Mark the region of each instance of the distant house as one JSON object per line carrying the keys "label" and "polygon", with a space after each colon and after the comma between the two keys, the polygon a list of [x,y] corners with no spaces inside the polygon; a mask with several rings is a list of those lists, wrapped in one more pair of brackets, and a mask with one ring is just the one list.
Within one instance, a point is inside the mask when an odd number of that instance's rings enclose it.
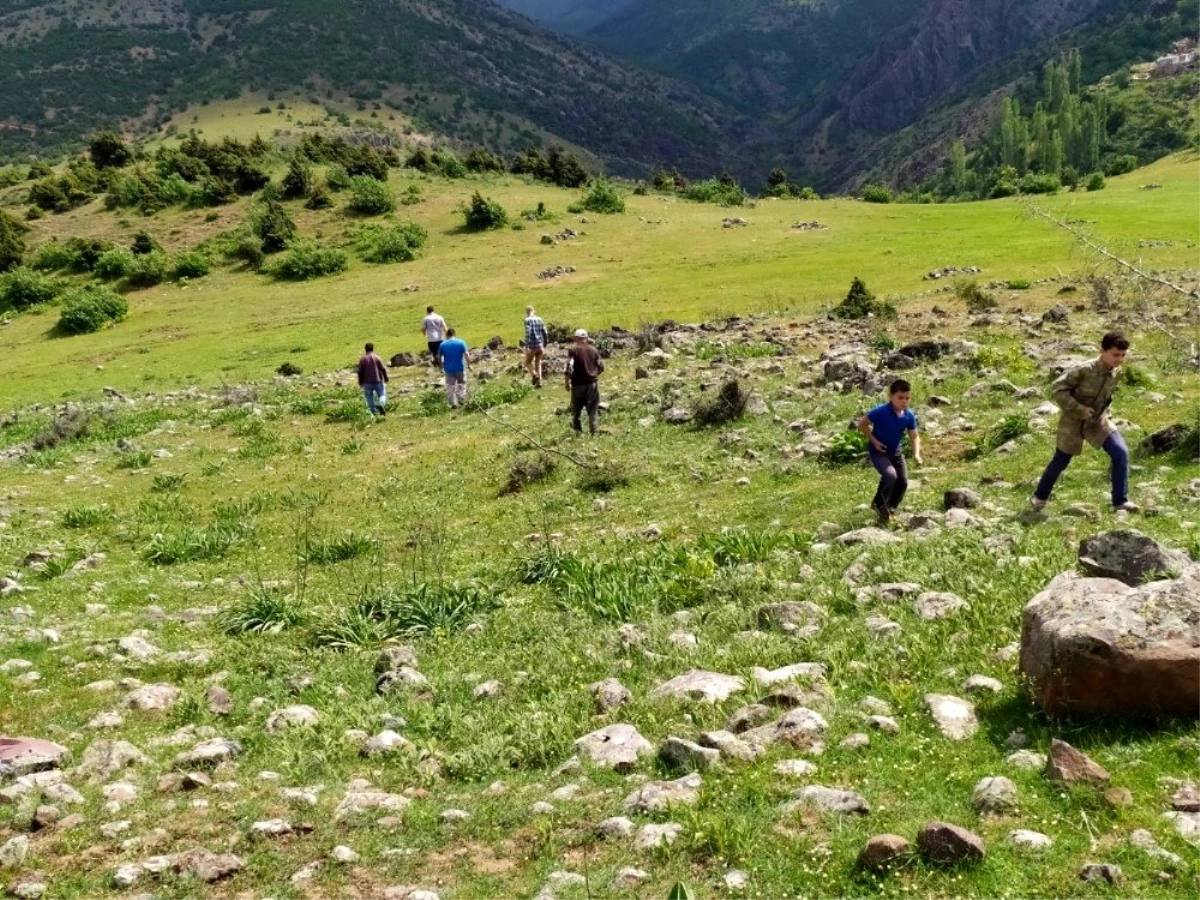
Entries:
{"label": "distant house", "polygon": [[1193,50],[1169,54],[1156,59],[1150,72],[1151,78],[1160,78],[1173,76],[1185,71],[1200,68],[1200,51]]}

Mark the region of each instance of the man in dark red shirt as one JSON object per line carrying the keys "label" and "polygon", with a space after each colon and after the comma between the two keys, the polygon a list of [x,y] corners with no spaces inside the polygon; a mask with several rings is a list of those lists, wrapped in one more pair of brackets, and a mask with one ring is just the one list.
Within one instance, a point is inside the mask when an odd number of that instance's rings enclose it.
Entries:
{"label": "man in dark red shirt", "polygon": [[373,343],[366,343],[364,355],[360,358],[357,368],[358,383],[363,390],[369,410],[372,415],[386,416],[386,384],[389,378],[385,364],[380,357],[375,354]]}
{"label": "man in dark red shirt", "polygon": [[588,415],[590,432],[594,437],[598,428],[598,412],[600,399],[598,379],[605,367],[598,351],[589,343],[587,330],[580,329],[575,332],[574,344],[568,349],[565,376],[566,390],[571,394],[572,412],[572,427],[578,433],[582,434],[581,413],[586,408]]}

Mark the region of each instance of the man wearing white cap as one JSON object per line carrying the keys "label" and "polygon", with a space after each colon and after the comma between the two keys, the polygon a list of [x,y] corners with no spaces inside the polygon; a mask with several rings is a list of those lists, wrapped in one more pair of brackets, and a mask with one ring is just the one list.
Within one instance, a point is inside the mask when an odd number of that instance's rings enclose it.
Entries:
{"label": "man wearing white cap", "polygon": [[593,436],[597,433],[600,396],[597,380],[605,367],[598,351],[589,343],[587,330],[580,329],[575,332],[574,344],[568,349],[565,373],[565,388],[571,394],[572,416],[572,427],[576,433],[582,433],[581,414],[586,407],[588,415],[590,432]]}

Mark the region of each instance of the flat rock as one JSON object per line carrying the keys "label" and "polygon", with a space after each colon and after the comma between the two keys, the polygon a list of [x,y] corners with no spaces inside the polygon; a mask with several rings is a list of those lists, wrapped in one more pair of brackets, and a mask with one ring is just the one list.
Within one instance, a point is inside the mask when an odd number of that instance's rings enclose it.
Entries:
{"label": "flat rock", "polygon": [[669,736],[664,742],[660,750],[660,757],[671,765],[690,770],[709,769],[719,766],[721,762],[721,755],[719,750],[702,746],[697,743],[675,736]]}
{"label": "flat rock", "polygon": [[893,533],[874,526],[869,526],[842,534],[836,539],[838,543],[847,546],[861,545],[866,544],[870,545],[891,544],[900,543],[903,538]]}
{"label": "flat rock", "polygon": [[729,731],[723,730],[700,732],[697,742],[703,747],[716,750],[725,761],[752,762],[762,754],[763,750],[761,746],[745,740]]}
{"label": "flat rock", "polygon": [[411,743],[396,731],[389,729],[384,729],[364,742],[360,752],[363,756],[371,757],[400,752],[412,752],[416,749]]}
{"label": "flat rock", "polygon": [[879,834],[870,838],[858,855],[856,865],[859,869],[878,872],[903,863],[912,855],[912,845],[906,838],[893,834]]}
{"label": "flat rock", "polygon": [[339,820],[371,811],[385,811],[392,814],[401,813],[411,804],[411,800],[405,796],[375,789],[362,782],[353,782],[334,811],[334,819]]}
{"label": "flat rock", "polygon": [[147,758],[141,750],[128,742],[117,740],[98,740],[89,745],[84,751],[79,765],[76,769],[76,774],[96,782],[106,779],[130,766],[146,762]]}
{"label": "flat rock", "polygon": [[732,714],[726,724],[727,730],[736,734],[741,734],[772,719],[774,712],[770,707],[764,704],[755,703],[741,707]]}
{"label": "flat rock", "polygon": [[597,833],[606,838],[621,837],[625,837],[633,833],[635,826],[631,820],[623,816],[609,817],[597,824],[596,829]]}
{"label": "flat rock", "polygon": [[1009,832],[1005,839],[1008,843],[1021,850],[1032,853],[1040,853],[1049,850],[1053,844],[1053,840],[1046,835],[1035,831],[1023,829],[1017,829]]}
{"label": "flat rock", "polygon": [[1182,551],[1166,549],[1148,536],[1135,529],[1104,532],[1085,539],[1080,544],[1078,555],[1080,566],[1087,575],[1100,578],[1115,579],[1135,587],[1147,581],[1167,577],[1174,572],[1182,571],[1190,562],[1188,555]]}
{"label": "flat rock", "polygon": [[751,674],[755,681],[760,685],[767,686],[797,680],[808,681],[825,679],[825,666],[820,663],[797,663],[772,670],[768,670],[761,667],[753,667]]}
{"label": "flat rock", "polygon": [[1173,868],[1184,868],[1186,864],[1182,857],[1160,846],[1152,833],[1144,829],[1137,829],[1128,836],[1130,845],[1142,851],[1153,859],[1159,860]]}
{"label": "flat rock", "polygon": [[923,587],[917,583],[897,582],[865,586],[857,590],[855,596],[856,602],[862,606],[873,601],[887,603],[892,603],[900,601],[908,597],[918,595],[924,591]]}
{"label": "flat rock", "polygon": [[221,738],[214,738],[197,743],[190,750],[182,752],[175,757],[174,763],[177,768],[210,768],[228,760],[234,759],[241,751],[241,744],[237,741]]}
{"label": "flat rock", "polygon": [[1163,813],[1163,818],[1171,822],[1178,833],[1185,839],[1194,844],[1200,844],[1200,813],[1177,811],[1173,810]]}
{"label": "flat rock", "polygon": [[985,858],[985,847],[982,838],[971,831],[949,823],[934,821],[923,825],[917,835],[917,846],[922,858],[932,864],[949,865],[980,862]]}
{"label": "flat rock", "polygon": [[978,727],[974,706],[969,702],[953,696],[938,694],[926,694],[924,699],[927,707],[942,734],[953,740],[963,740],[974,734]]}
{"label": "flat rock", "polygon": [[632,693],[615,678],[609,678],[590,684],[588,689],[595,699],[597,708],[602,712],[622,706],[632,701]]}
{"label": "flat rock", "polygon": [[956,508],[967,509],[976,508],[980,502],[979,494],[969,488],[961,487],[946,491],[943,497],[944,509],[948,510]]}
{"label": "flat rock", "polygon": [[0,869],[10,869],[20,867],[24,862],[28,853],[29,845],[29,838],[24,835],[17,835],[7,840],[4,844],[0,845]]}
{"label": "flat rock", "polygon": [[824,615],[822,609],[812,602],[804,601],[787,601],[759,606],[755,613],[758,625],[762,629],[806,626],[817,621]]}
{"label": "flat rock", "polygon": [[639,757],[654,753],[654,748],[632,725],[617,723],[590,733],[576,740],[575,747],[579,753],[596,765],[623,771],[633,768],[637,763]]}
{"label": "flat rock", "polygon": [[127,708],[138,711],[166,711],[173,707],[181,695],[180,688],[167,683],[157,683],[137,687],[126,696],[124,704]]}
{"label": "flat rock", "polygon": [[1051,781],[1069,783],[1089,783],[1096,784],[1108,781],[1110,777],[1109,773],[1085,754],[1063,741],[1052,738],[1045,769],[1045,777]]}
{"label": "flat rock", "polygon": [[216,715],[226,715],[233,711],[234,703],[234,698],[226,689],[218,685],[213,685],[207,689],[205,696],[206,706],[210,712]]}
{"label": "flat rock", "polygon": [[1097,883],[1113,885],[1121,885],[1124,881],[1124,876],[1120,867],[1114,864],[1088,862],[1083,865],[1079,873],[1080,880],[1090,883]]}
{"label": "flat rock", "polygon": [[991,677],[977,674],[971,676],[964,682],[963,687],[964,692],[977,694],[996,693],[1001,693],[1004,688],[1003,683],[996,679]]}
{"label": "flat rock", "polygon": [[803,706],[788,711],[772,723],[745,731],[742,735],[743,740],[765,746],[784,744],[812,752],[820,752],[824,746],[823,740],[828,730],[828,722],[818,713]]}
{"label": "flat rock", "polygon": [[886,639],[898,637],[902,631],[900,624],[879,614],[871,614],[863,620],[869,634],[876,639]]}
{"label": "flat rock", "polygon": [[684,700],[713,703],[721,702],[745,688],[745,681],[740,677],[714,672],[692,669],[660,685],[651,692],[653,697],[669,697]]}
{"label": "flat rock", "polygon": [[672,805],[691,805],[699,800],[703,780],[699,774],[690,774],[674,780],[648,782],[625,798],[624,805],[626,809],[646,813],[662,810]]}
{"label": "flat rock", "polygon": [[982,815],[1005,815],[1015,811],[1018,805],[1016,785],[1009,779],[1003,776],[989,776],[980,780],[974,787],[972,802],[973,808]]}
{"label": "flat rock", "polygon": [[806,777],[815,773],[817,769],[816,765],[809,761],[800,759],[787,759],[778,761],[773,765],[773,771],[777,774],[788,777]]}
{"label": "flat rock", "polygon": [[918,596],[914,602],[914,610],[923,620],[930,621],[942,619],[956,612],[969,608],[969,604],[956,594],[945,592],[932,592],[925,592]]}
{"label": "flat rock", "polygon": [[1200,788],[1194,783],[1189,782],[1182,785],[1177,789],[1170,799],[1171,808],[1181,812],[1200,813]]}
{"label": "flat rock", "polygon": [[842,815],[867,815],[871,812],[868,802],[860,795],[854,792],[818,785],[806,785],[793,792],[794,801],[786,805],[785,810],[789,812],[799,809],[815,809],[821,812]]}
{"label": "flat rock", "polygon": [[270,734],[276,734],[288,729],[310,727],[317,725],[321,721],[318,713],[313,707],[306,705],[292,705],[274,711],[268,717],[263,729]]}
{"label": "flat rock", "polygon": [[1030,771],[1042,770],[1046,767],[1047,755],[1029,750],[1021,749],[1007,756],[1005,762],[1010,766],[1019,770]]}
{"label": "flat rock", "polygon": [[682,826],[678,824],[669,822],[660,824],[648,824],[641,827],[634,839],[634,848],[642,850],[653,849],[670,845],[674,843],[682,832]]}

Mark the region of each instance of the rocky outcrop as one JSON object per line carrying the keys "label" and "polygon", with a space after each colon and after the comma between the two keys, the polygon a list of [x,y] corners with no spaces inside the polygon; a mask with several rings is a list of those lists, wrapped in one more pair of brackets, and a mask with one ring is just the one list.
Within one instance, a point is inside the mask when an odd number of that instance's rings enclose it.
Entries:
{"label": "rocky outcrop", "polygon": [[1111,531],[1095,535],[1081,542],[1078,555],[1080,566],[1089,576],[1117,579],[1133,586],[1180,571],[1187,566],[1189,559],[1185,552],[1165,549],[1153,539],[1138,531],[1130,529]]}
{"label": "rocky outcrop", "polygon": [[1019,669],[1027,677],[1039,702],[1052,716],[1070,713],[1101,713],[1143,717],[1170,714],[1196,716],[1200,708],[1200,603],[1200,564],[1189,563],[1179,578],[1153,582],[1134,588],[1114,579],[1085,578],[1072,573],[1061,574],[1028,603],[1024,611]]}

